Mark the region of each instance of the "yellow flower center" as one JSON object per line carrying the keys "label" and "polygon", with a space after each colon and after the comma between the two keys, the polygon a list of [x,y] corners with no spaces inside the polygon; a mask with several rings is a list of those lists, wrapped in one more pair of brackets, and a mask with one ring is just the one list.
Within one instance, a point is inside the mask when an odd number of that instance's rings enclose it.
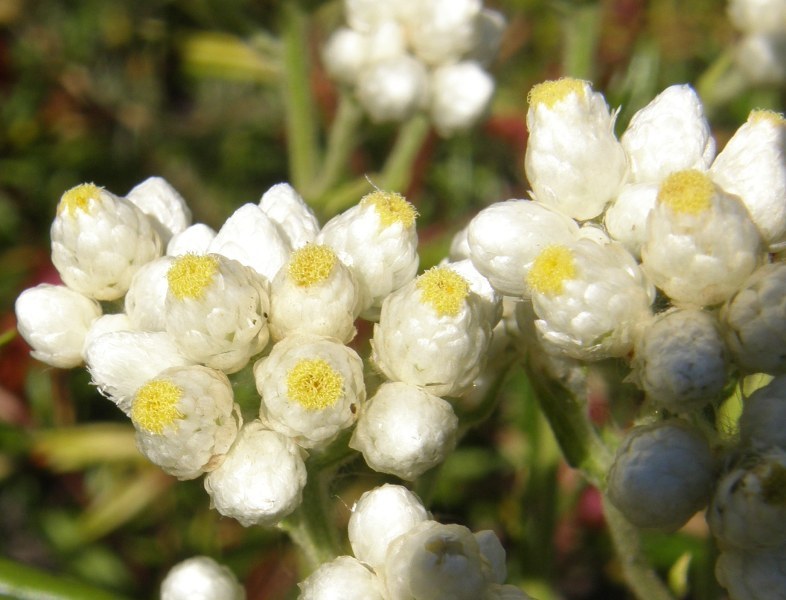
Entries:
{"label": "yellow flower center", "polygon": [[709,209],[715,189],[714,185],[708,175],[698,170],[686,170],[673,173],[664,179],[659,189],[657,198],[658,202],[665,204],[673,211],[679,214],[698,215]]}
{"label": "yellow flower center", "polygon": [[388,192],[377,190],[365,196],[360,200],[360,205],[364,207],[369,206],[374,206],[379,216],[382,228],[385,228],[396,223],[401,223],[405,229],[413,225],[418,214],[414,206],[407,201],[402,195],[394,192]]}
{"label": "yellow flower center", "polygon": [[218,258],[213,255],[205,255],[185,254],[175,259],[167,273],[167,278],[170,292],[179,300],[188,298],[197,299],[201,297],[206,289],[212,282],[214,277],[218,270]]}
{"label": "yellow flower center", "polygon": [[748,122],[753,123],[764,121],[768,121],[777,126],[782,126],[786,124],[786,117],[782,114],[771,110],[760,109],[751,111],[748,117]]}
{"label": "yellow flower center", "polygon": [[565,280],[575,279],[577,272],[573,253],[568,247],[560,245],[552,245],[547,247],[535,258],[526,278],[527,285],[534,291],[550,296],[562,294]]}
{"label": "yellow flower center", "polygon": [[132,405],[131,418],[138,427],[150,433],[161,434],[167,426],[171,425],[180,419],[184,418],[184,414],[177,407],[178,403],[182,397],[183,390],[170,381],[161,379],[150,381],[138,390]]}
{"label": "yellow flower center", "polygon": [[571,94],[576,94],[580,100],[584,98],[587,82],[578,79],[570,78],[560,78],[562,79],[546,81],[535,85],[530,91],[527,97],[527,101],[530,106],[534,108],[538,105],[542,105],[551,108]]}
{"label": "yellow flower center", "polygon": [[91,200],[98,202],[101,197],[101,188],[91,183],[84,183],[76,186],[70,189],[63,194],[57,208],[57,215],[67,212],[69,216],[74,216],[77,210],[80,210],[87,213],[89,208],[89,204]]}
{"label": "yellow flower center", "polygon": [[446,267],[433,267],[421,275],[417,280],[416,287],[421,291],[421,301],[425,304],[430,304],[435,310],[439,316],[457,316],[463,303],[470,291],[470,286],[466,279],[454,271]]}
{"label": "yellow flower center", "polygon": [[321,282],[329,277],[337,261],[337,257],[334,251],[327,246],[312,244],[307,245],[294,251],[291,256],[288,268],[288,273],[291,279],[298,285],[302,287],[307,287]]}
{"label": "yellow flower center", "polygon": [[287,391],[288,397],[310,411],[322,410],[333,406],[343,394],[343,378],[340,373],[335,370],[323,359],[302,359],[287,373]]}

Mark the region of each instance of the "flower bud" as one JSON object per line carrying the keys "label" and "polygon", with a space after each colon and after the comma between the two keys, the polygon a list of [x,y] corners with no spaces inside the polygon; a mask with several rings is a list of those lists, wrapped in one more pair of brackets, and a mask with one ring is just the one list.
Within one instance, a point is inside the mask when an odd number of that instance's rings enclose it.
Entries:
{"label": "flower bud", "polygon": [[422,63],[409,55],[404,54],[366,66],[358,75],[356,93],[358,100],[373,121],[378,123],[404,120],[426,105],[428,98],[428,88],[429,84],[428,73]]}
{"label": "flower bud", "polygon": [[136,430],[136,439],[139,450],[152,462],[162,468],[165,472],[182,480],[193,479],[215,468],[236,438],[240,423],[239,407],[234,403],[232,387],[226,376],[219,371],[200,366],[170,368],[163,371],[136,391],[131,408],[131,417]]}
{"label": "flower bud", "polygon": [[170,570],[161,584],[161,600],[246,600],[245,589],[240,585],[235,576],[227,567],[206,556],[195,556],[179,563]]}
{"label": "flower bud", "polygon": [[578,220],[588,220],[600,215],[608,202],[615,197],[627,174],[627,159],[623,148],[613,133],[614,118],[601,94],[592,90],[588,82],[566,78],[537,84],[530,92],[528,100],[527,126],[529,130],[529,137],[525,158],[525,170],[536,200],[552,207]]}
{"label": "flower bud", "polygon": [[399,485],[386,484],[364,493],[353,507],[348,526],[348,535],[353,553],[359,560],[378,570],[384,565],[386,553],[390,543],[399,536],[406,533],[419,523],[429,519],[429,515],[417,496],[406,488]]}
{"label": "flower bud", "polygon": [[36,359],[58,368],[70,368],[82,364],[82,353],[85,337],[92,323],[102,315],[99,303],[63,285],[40,284],[22,292],[16,300],[15,309],[19,333],[32,348],[31,356]]}
{"label": "flower bud", "polygon": [[268,429],[259,421],[253,421],[244,425],[222,463],[205,477],[204,486],[211,498],[213,507],[222,515],[233,518],[246,527],[253,525],[274,526],[300,505],[307,475],[301,449],[290,438]]}
{"label": "flower bud", "polygon": [[676,305],[701,307],[718,304],[726,300],[738,289],[761,262],[763,257],[760,236],[745,207],[738,198],[731,196],[715,185],[707,174],[694,170],[674,172],[661,183],[656,204],[648,219],[646,240],[642,248],[642,266],[654,284],[666,293]]}
{"label": "flower bud", "polygon": [[372,344],[372,360],[388,379],[422,387],[430,393],[440,396],[456,396],[467,390],[480,372],[490,340],[491,326],[476,295],[472,291],[466,279],[446,267],[435,267],[388,296],[383,303],[379,323],[375,324]]}
{"label": "flower bud", "polygon": [[455,448],[458,420],[450,404],[444,400],[414,386],[398,382],[388,382],[381,385],[362,412],[349,443],[350,447],[362,453],[369,467],[377,471],[392,474],[406,480],[413,480],[429,469],[442,462],[450,451]]}
{"label": "flower bud", "polygon": [[470,60],[438,67],[432,72],[431,83],[430,115],[438,133],[445,137],[468,129],[478,121],[488,106],[494,90],[494,79],[477,63]]}
{"label": "flower bud", "polygon": [[182,196],[162,177],[151,177],[136,185],[126,196],[127,200],[137,206],[140,210],[151,218],[162,240],[163,244],[167,244],[173,236],[182,232],[191,224],[192,217],[191,212]]}
{"label": "flower bud", "polygon": [[166,330],[165,313],[165,304],[168,288],[167,273],[173,262],[173,258],[169,256],[163,256],[148,263],[138,270],[132,281],[124,300],[126,313],[134,329],[145,331],[162,331]]}
{"label": "flower bud", "polygon": [[260,419],[272,429],[290,437],[302,446],[308,448],[325,446],[337,436],[339,432],[353,425],[365,399],[366,392],[363,377],[363,362],[354,350],[332,339],[318,336],[293,334],[274,345],[269,355],[254,364],[254,373],[257,389],[261,396]]}
{"label": "flower bud", "polygon": [[185,254],[206,254],[210,245],[217,234],[213,229],[206,225],[199,223],[190,226],[180,233],[174,235],[170,240],[167,246],[166,256],[179,256]]}
{"label": "flower bud", "polygon": [[607,481],[609,499],[631,523],[639,527],[670,531],[678,529],[707,503],[714,479],[714,461],[711,450],[704,438],[682,421],[667,421],[649,425],[636,427],[629,431],[617,451]]}
{"label": "flower bud", "polygon": [[132,203],[92,184],[82,184],[64,193],[58,206],[57,215],[51,226],[52,250],[52,261],[67,287],[98,300],[114,300],[120,298],[127,290],[133,276],[142,265],[160,256],[162,248],[161,240],[150,219]]}
{"label": "flower bud", "polygon": [[352,269],[361,287],[365,300],[363,317],[377,316],[382,302],[386,296],[414,278],[418,268],[417,237],[415,226],[417,211],[404,197],[396,193],[377,190],[363,197],[360,203],[327,222],[316,239],[317,243],[329,246],[335,250],[341,261]]}
{"label": "flower bud", "polygon": [[657,183],[673,172],[688,169],[707,170],[715,156],[715,142],[704,114],[702,104],[695,91],[688,85],[674,85],[667,88],[634,115],[620,141],[627,154],[630,165],[630,180],[634,183]]}
{"label": "flower bud", "polygon": [[725,588],[732,600],[786,600],[786,545],[780,547],[753,551],[748,549],[732,548],[724,548],[716,562],[715,575],[720,585]]}
{"label": "flower bud", "polygon": [[213,254],[200,256],[187,254],[175,259],[167,274],[169,288],[165,304],[166,329],[183,355],[198,363],[230,373],[236,372],[244,367],[252,356],[260,352],[267,344],[269,337],[267,320],[269,312],[268,283],[256,271],[224,256]]}
{"label": "flower bud", "polygon": [[319,230],[319,225],[314,213],[292,186],[287,183],[275,184],[265,192],[259,202],[259,207],[277,227],[280,235],[288,247],[294,250],[314,241]]}
{"label": "flower bud", "polygon": [[639,260],[641,253],[641,248],[646,238],[646,222],[649,214],[656,204],[658,186],[652,183],[624,185],[616,198],[604,213],[604,225],[610,237],[619,242],[635,257]]}
{"label": "flower bud", "polygon": [[349,556],[339,556],[333,560],[323,564],[306,579],[297,585],[301,590],[297,600],[384,600],[383,585],[377,575],[356,558]]}

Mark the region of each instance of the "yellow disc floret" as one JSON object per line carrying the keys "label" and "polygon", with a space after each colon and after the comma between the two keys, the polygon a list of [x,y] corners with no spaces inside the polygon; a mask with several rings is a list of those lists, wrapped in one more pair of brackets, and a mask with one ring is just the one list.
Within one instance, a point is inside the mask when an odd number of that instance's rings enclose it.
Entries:
{"label": "yellow disc floret", "polygon": [[337,261],[337,257],[334,251],[328,246],[308,244],[292,252],[288,268],[288,274],[295,283],[303,288],[322,282],[329,277]]}
{"label": "yellow disc floret", "polygon": [[398,193],[377,190],[361,198],[360,206],[366,207],[371,205],[374,206],[379,216],[382,228],[385,228],[396,223],[400,223],[403,227],[407,228],[413,225],[418,214],[414,206]]}
{"label": "yellow disc floret", "polygon": [[290,399],[298,403],[306,409],[313,411],[326,409],[334,405],[343,394],[343,376],[331,367],[328,362],[322,359],[302,359],[287,373],[287,394]]}
{"label": "yellow disc floret", "polygon": [[175,259],[167,274],[169,289],[178,301],[188,298],[197,299],[201,297],[207,287],[211,284],[218,269],[218,259],[213,255],[203,255],[185,254]]}
{"label": "yellow disc floret", "polygon": [[535,85],[530,91],[527,97],[528,104],[533,108],[538,105],[543,105],[550,108],[571,94],[576,94],[580,100],[584,98],[587,83],[582,80],[571,78],[560,78],[562,79],[546,81]]}
{"label": "yellow disc floret", "polygon": [[101,188],[91,183],[84,183],[76,186],[70,189],[63,194],[57,208],[57,214],[59,215],[66,211],[72,217],[78,209],[84,212],[88,212],[89,204],[91,200],[96,201],[100,201],[101,193]]}
{"label": "yellow disc floret", "polygon": [[170,381],[163,379],[150,381],[138,390],[132,405],[131,417],[136,426],[150,433],[161,434],[166,428],[185,416],[177,407],[183,393],[182,389]]}
{"label": "yellow disc floret", "polygon": [[552,296],[561,294],[563,290],[565,281],[575,278],[577,273],[573,252],[568,247],[561,245],[550,245],[543,249],[533,262],[532,266],[527,274],[526,281],[529,287],[536,292]]}
{"label": "yellow disc floret", "polygon": [[470,291],[469,283],[460,275],[447,267],[433,267],[419,277],[416,284],[421,293],[421,301],[432,306],[439,316],[457,316]]}
{"label": "yellow disc floret", "polygon": [[658,202],[666,205],[673,211],[680,214],[697,215],[702,213],[710,208],[712,199],[715,189],[713,182],[707,174],[697,170],[686,170],[673,173],[664,179],[659,189],[657,198]]}
{"label": "yellow disc floret", "polygon": [[782,114],[771,110],[761,109],[750,111],[748,118],[748,122],[752,123],[764,121],[770,122],[776,126],[782,126],[786,125],[786,117]]}

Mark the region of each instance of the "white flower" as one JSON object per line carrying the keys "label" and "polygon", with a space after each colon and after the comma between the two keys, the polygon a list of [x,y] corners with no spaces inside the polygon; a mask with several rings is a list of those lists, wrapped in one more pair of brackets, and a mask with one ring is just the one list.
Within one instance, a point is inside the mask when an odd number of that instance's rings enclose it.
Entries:
{"label": "white flower", "polygon": [[357,80],[362,68],[367,64],[368,36],[352,28],[342,27],[332,33],[328,39],[322,52],[322,57],[327,73],[332,79],[345,84],[354,84]]}
{"label": "white flower", "polygon": [[253,269],[270,281],[286,261],[291,249],[274,221],[257,205],[248,203],[240,207],[226,220],[209,246],[208,253],[223,255]]}
{"label": "white flower", "polygon": [[470,258],[470,248],[468,242],[468,238],[469,224],[455,233],[451,240],[450,248],[448,254],[448,260],[455,262]]}
{"label": "white flower", "polygon": [[650,316],[650,306],[654,297],[654,290],[644,277],[632,256],[618,243],[598,244],[588,239],[582,239],[571,246],[555,245],[546,247],[536,258],[527,276],[527,282],[531,290],[534,310],[538,318],[535,324],[541,336],[571,357],[586,360],[593,360],[626,354],[631,350],[635,329]]}
{"label": "white flower", "polygon": [[780,114],[770,111],[759,110],[751,112],[746,123],[738,129],[712,164],[711,175],[714,181],[729,193],[739,196],[768,245],[777,245],[786,242],[786,140],[786,119]]}
{"label": "white flower", "polygon": [[190,226],[192,217],[191,212],[182,196],[162,177],[150,177],[137,185],[126,195],[126,199],[135,205],[144,213],[153,219],[154,224],[164,244],[168,243],[172,236],[180,233]]}
{"label": "white flower", "polygon": [[752,550],[786,545],[786,503],[785,499],[786,481],[786,451],[773,448],[764,453],[742,458],[741,463],[726,473],[719,481],[707,513],[707,520],[711,531],[721,546]]}
{"label": "white flower", "polygon": [[441,66],[434,70],[431,76],[430,114],[435,127],[439,134],[446,137],[467,129],[476,123],[488,106],[494,90],[494,80],[479,64],[473,61],[463,62]]}
{"label": "white flower", "polygon": [[566,78],[556,81],[548,81],[537,85],[530,91],[527,118],[529,137],[525,157],[525,170],[536,200],[545,203],[578,220],[588,220],[601,214],[607,203],[615,197],[627,174],[627,159],[623,148],[615,136],[613,130],[615,116],[611,114],[602,95],[592,90],[588,82]]}
{"label": "white flower", "polygon": [[290,438],[268,429],[260,421],[253,421],[244,425],[222,463],[205,477],[204,484],[214,507],[220,514],[236,519],[243,526],[259,525],[273,526],[296,509],[301,503],[303,489],[306,482],[306,470],[301,449]]}
{"label": "white flower", "polygon": [[126,313],[117,313],[113,314],[104,314],[93,321],[86,334],[82,351],[83,359],[86,357],[86,350],[97,338],[106,333],[121,331],[131,331],[135,330]]}
{"label": "white flower", "polygon": [[766,85],[781,84],[786,80],[786,34],[782,31],[775,33],[766,33],[746,35],[738,43],[735,48],[734,58],[738,69],[747,80],[754,84],[762,84]]}
{"label": "white flower", "polygon": [[368,465],[374,470],[395,475],[406,480],[413,480],[429,469],[442,462],[450,451],[455,448],[458,420],[450,404],[444,400],[412,385],[399,382],[388,382],[382,384],[361,413],[349,445],[362,453]]}
{"label": "white flower", "polygon": [[446,525],[431,521],[425,521],[416,525],[407,533],[396,538],[389,546],[384,569],[384,576],[390,600],[408,600],[415,598],[422,600],[439,600],[447,598],[454,600],[477,600],[482,597],[489,582],[490,566],[481,552],[477,541],[470,530],[460,525]]}
{"label": "white flower", "polygon": [[715,574],[720,585],[726,589],[731,600],[786,600],[786,545],[776,548],[754,551],[747,549],[727,548],[722,551],[716,563]]}
{"label": "white flower", "polygon": [[298,584],[301,591],[297,600],[384,600],[383,585],[376,574],[356,558],[349,556],[339,556],[333,560],[322,564],[306,579]]}
{"label": "white flower", "polygon": [[708,502],[714,478],[714,459],[706,440],[684,422],[672,420],[634,428],[630,430],[617,450],[607,481],[609,499],[631,523],[639,527],[663,530],[677,530]]}
{"label": "white flower", "polygon": [[480,64],[485,66],[492,62],[497,55],[506,26],[505,17],[500,13],[496,11],[483,8],[476,18],[474,24],[474,37],[473,46],[464,58],[476,61]]}
{"label": "white flower", "polygon": [[636,183],[658,182],[671,173],[687,169],[707,170],[715,156],[715,143],[700,100],[694,90],[688,85],[674,85],[667,88],[633,116],[620,141],[629,158],[631,182]]}
{"label": "white flower", "polygon": [[185,254],[205,254],[216,235],[216,231],[204,224],[199,223],[190,226],[180,233],[173,236],[168,243],[166,251],[166,255],[171,256],[179,256]]}
{"label": "white flower", "polygon": [[699,309],[675,309],[659,315],[644,329],[636,342],[632,366],[635,379],[648,396],[656,405],[677,413],[682,413],[702,408],[709,402],[722,396],[727,380],[728,364],[726,348],[715,319],[711,314]]}
{"label": "white flower", "polygon": [[319,224],[313,212],[291,185],[287,183],[275,184],[265,192],[259,202],[259,207],[277,226],[280,234],[290,249],[294,250],[314,241],[319,230]]}
{"label": "white flower", "polygon": [[293,333],[305,333],[333,337],[345,343],[349,342],[356,333],[354,323],[365,303],[362,293],[352,270],[341,262],[334,251],[328,246],[309,244],[294,251],[270,284],[270,331],[273,339],[278,340]]}
{"label": "white flower", "polygon": [[167,574],[161,585],[161,600],[246,600],[245,589],[240,585],[235,576],[227,567],[206,556],[196,556],[181,562],[174,566]]}
{"label": "white flower", "polygon": [[267,344],[269,337],[267,319],[269,311],[268,282],[254,270],[224,256],[213,254],[201,256],[186,254],[175,259],[167,274],[169,289],[165,304],[166,329],[182,353],[194,361],[230,374],[244,367],[252,356],[260,352]]}
{"label": "white flower", "polygon": [[429,89],[429,79],[427,70],[422,63],[409,55],[405,54],[365,66],[358,75],[356,93],[358,100],[374,122],[400,121],[410,116],[419,109],[425,106],[428,99]]}
{"label": "white flower", "polygon": [[82,353],[85,337],[92,323],[102,315],[99,303],[63,285],[40,284],[22,292],[15,302],[15,310],[19,332],[32,349],[31,355],[36,359],[58,368],[70,368],[82,364]]}
{"label": "white flower", "polygon": [[675,304],[687,306],[709,306],[723,302],[737,290],[760,263],[763,257],[759,233],[742,202],[716,186],[706,173],[694,170],[674,172],[664,180],[659,189],[657,202],[648,219],[646,240],[642,248],[642,266],[655,285],[664,291]]}
{"label": "white flower", "polygon": [[375,569],[379,569],[384,565],[387,549],[391,541],[410,530],[416,525],[431,518],[417,496],[406,488],[399,485],[386,484],[364,493],[352,508],[352,512],[348,525],[348,537],[355,557]]}
{"label": "white flower", "polygon": [[111,331],[92,338],[91,342],[84,348],[84,357],[93,382],[98,388],[100,392],[111,400],[126,414],[130,414],[132,399],[137,390],[164,369],[192,365],[193,361],[182,355],[171,338],[164,332]]}
{"label": "white flower", "polygon": [[219,371],[200,366],[191,366],[166,369],[137,390],[131,408],[131,417],[136,430],[136,440],[139,450],[152,462],[169,474],[183,480],[195,478],[216,467],[235,439],[241,423],[239,408],[234,402],[232,387],[226,376]]}
{"label": "white flower", "polygon": [[379,307],[386,296],[414,278],[417,271],[419,260],[417,252],[417,233],[415,227],[417,210],[399,194],[377,190],[363,197],[360,203],[327,222],[316,239],[317,243],[329,246],[335,250],[341,260],[352,269],[363,291],[366,302],[364,317],[369,317],[378,313]]}
{"label": "white flower", "polygon": [[318,336],[293,334],[274,345],[269,355],[254,364],[254,373],[257,389],[261,396],[260,418],[268,427],[292,438],[301,445],[308,448],[324,446],[335,438],[339,432],[353,425],[364,402],[366,393],[363,377],[363,363],[355,351],[333,339]]}
{"label": "white flower", "polygon": [[381,2],[378,0],[343,0],[345,16],[348,23],[353,29],[363,32],[368,32],[378,27],[386,22],[394,19],[396,14],[396,3],[392,2]]}
{"label": "white flower", "polygon": [[466,280],[454,271],[445,267],[435,267],[386,297],[382,307],[379,323],[375,324],[372,344],[372,360],[388,379],[423,387],[426,391],[439,396],[456,396],[467,390],[482,369],[491,334],[491,326],[476,295]]}
{"label": "white flower", "polygon": [[414,54],[425,63],[434,66],[456,62],[461,57],[471,51],[476,41],[476,22],[481,10],[482,4],[481,0],[430,0],[415,4],[405,17],[404,22]]}
{"label": "white flower", "polygon": [[747,33],[772,33],[786,30],[786,4],[781,0],[729,0],[727,8],[729,19],[736,28]]}
{"label": "white flower", "polygon": [[527,200],[509,200],[495,203],[484,209],[473,218],[468,226],[467,239],[471,259],[477,270],[489,280],[491,284],[501,295],[529,297],[526,281],[527,275],[537,255],[548,245],[557,244],[569,245],[577,239],[578,227],[572,219],[542,204]]}
{"label": "white flower", "polygon": [[774,374],[786,373],[786,354],[781,350],[786,344],[786,263],[773,263],[760,266],[736,293],[728,301],[721,309],[720,316],[728,346],[732,353],[736,362],[746,371],[751,373],[762,372]]}
{"label": "white flower", "polygon": [[766,385],[758,389],[745,399],[742,412],[739,421],[739,429],[741,441],[751,447],[764,450],[775,445],[786,451],[786,375],[775,378]]}
{"label": "white flower", "polygon": [[163,256],[148,263],[138,270],[133,279],[124,300],[125,309],[133,329],[148,331],[162,331],[166,330],[165,315],[165,302],[168,289],[167,273],[172,264],[173,258],[169,256]]}
{"label": "white flower", "polygon": [[634,257],[640,258],[642,246],[646,238],[646,222],[649,214],[656,204],[658,189],[658,185],[651,183],[626,184],[604,214],[604,225],[609,235],[624,246]]}
{"label": "white flower", "polygon": [[82,184],[64,192],[57,209],[57,215],[51,226],[52,260],[66,286],[87,296],[100,300],[115,300],[125,294],[136,271],[143,265],[159,256],[162,249],[161,240],[149,218],[132,203],[92,184]]}

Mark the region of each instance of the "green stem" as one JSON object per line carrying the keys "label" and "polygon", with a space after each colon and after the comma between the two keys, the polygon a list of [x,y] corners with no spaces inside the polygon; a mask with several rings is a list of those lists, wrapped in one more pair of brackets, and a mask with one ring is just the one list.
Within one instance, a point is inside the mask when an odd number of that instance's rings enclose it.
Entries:
{"label": "green stem", "polygon": [[326,154],[319,173],[306,193],[306,198],[317,204],[321,204],[324,194],[334,186],[341,176],[348,163],[348,158],[356,144],[358,126],[362,120],[363,113],[359,105],[349,93],[345,92],[341,94],[336,115],[330,129]]}
{"label": "green stem", "polygon": [[66,579],[61,575],[57,575],[0,557],[0,597],[11,598],[18,600],[122,600],[122,596],[92,586],[82,582]]}
{"label": "green stem", "polygon": [[563,25],[564,52],[562,69],[565,75],[591,81],[595,78],[596,51],[599,39],[600,13],[600,2],[591,2],[587,4],[579,5],[571,3],[564,8]]}
{"label": "green stem", "polygon": [[307,483],[304,489],[302,503],[295,512],[284,520],[280,525],[298,547],[305,562],[305,570],[310,573],[323,563],[327,562],[344,553],[331,509],[334,503],[330,502],[329,485],[337,467],[320,469],[320,463],[307,463],[308,473]]}
{"label": "green stem", "polygon": [[360,177],[344,184],[326,194],[321,201],[322,210],[323,216],[334,215],[339,213],[360,201],[363,195],[371,191],[373,179],[370,181],[365,177]]}
{"label": "green stem", "polygon": [[537,373],[529,366],[528,371],[529,378],[541,408],[552,429],[563,454],[569,465],[581,471],[585,478],[596,486],[602,488],[611,459],[609,451],[588,418],[585,402],[559,383],[550,379],[541,373]]}
{"label": "green stem", "polygon": [[608,500],[604,495],[603,505],[605,519],[619,560],[621,565],[624,579],[638,600],[675,600],[664,583],[650,565],[641,548],[639,530],[628,522],[625,518]]}
{"label": "green stem", "polygon": [[317,142],[315,113],[310,85],[309,75],[307,19],[297,1],[282,3],[282,52],[283,66],[281,82],[285,112],[288,155],[290,172],[290,183],[297,189],[306,189],[316,170],[317,158]]}
{"label": "green stem", "polygon": [[377,180],[372,182],[380,188],[387,191],[396,191],[404,193],[411,182],[414,163],[426,137],[430,129],[430,121],[427,115],[423,113],[418,113],[412,117],[400,128],[398,136],[393,147]]}
{"label": "green stem", "polygon": [[748,86],[748,82],[743,73],[736,66],[734,59],[734,52],[733,48],[727,48],[697,80],[696,90],[702,101],[704,112],[708,117],[712,117],[717,110],[741,94]]}

